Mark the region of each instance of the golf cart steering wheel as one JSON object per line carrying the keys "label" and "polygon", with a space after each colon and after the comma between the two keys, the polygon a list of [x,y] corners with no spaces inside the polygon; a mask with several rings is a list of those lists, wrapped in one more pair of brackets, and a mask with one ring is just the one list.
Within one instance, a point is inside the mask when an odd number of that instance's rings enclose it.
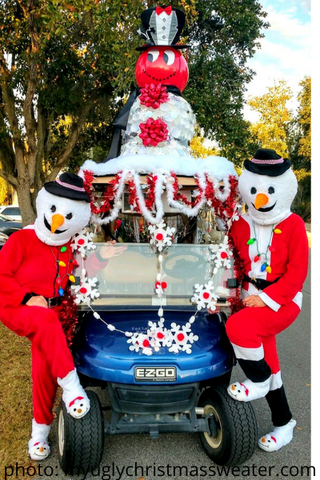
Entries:
{"label": "golf cart steering wheel", "polygon": [[[206,261],[203,256],[197,253],[191,252],[186,255],[186,256],[181,253],[176,253],[166,258],[163,262],[163,271],[168,275],[174,278],[179,278],[190,277],[192,278],[197,275],[198,272],[204,269]],[[188,259],[185,259],[187,255]],[[189,259],[190,256],[193,259]]]}

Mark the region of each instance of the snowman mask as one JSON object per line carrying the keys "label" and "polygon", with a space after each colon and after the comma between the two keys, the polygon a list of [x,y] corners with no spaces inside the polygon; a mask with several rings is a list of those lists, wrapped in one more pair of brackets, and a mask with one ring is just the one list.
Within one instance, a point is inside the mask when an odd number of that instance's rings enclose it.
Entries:
{"label": "snowman mask", "polygon": [[298,185],[297,180],[291,168],[281,175],[273,176],[263,175],[244,170],[239,179],[239,190],[242,197],[248,207],[248,213],[252,220],[258,224],[264,225],[277,224],[289,216],[292,202],[297,192]]}
{"label": "snowman mask", "polygon": [[35,221],[35,232],[37,236],[43,243],[54,246],[59,246],[68,242],[72,236],[81,231],[88,223],[91,215],[90,204],[84,201],[70,199],[51,194],[43,187],[39,192],[36,201],[37,217]]}

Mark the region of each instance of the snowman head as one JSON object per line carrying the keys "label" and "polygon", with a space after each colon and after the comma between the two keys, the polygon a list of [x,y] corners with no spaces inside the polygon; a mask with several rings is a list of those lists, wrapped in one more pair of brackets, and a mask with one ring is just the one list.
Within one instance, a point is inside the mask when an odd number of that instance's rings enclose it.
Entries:
{"label": "snowman head", "polygon": [[77,175],[70,173],[64,173],[55,181],[46,183],[43,188],[39,191],[36,201],[37,217],[35,221],[35,233],[41,241],[49,245],[56,246],[62,245],[68,242],[72,236],[81,231],[88,223],[91,215],[90,204],[90,199],[85,190],[82,178]]}
{"label": "snowman head", "polygon": [[288,159],[284,159],[273,150],[269,149],[259,149],[252,160],[245,160],[244,165],[245,169],[241,175],[239,181],[239,191],[248,208],[248,214],[256,223],[264,225],[276,224],[285,219],[290,213],[290,208],[293,200],[297,192],[297,180],[291,168],[291,163]]}

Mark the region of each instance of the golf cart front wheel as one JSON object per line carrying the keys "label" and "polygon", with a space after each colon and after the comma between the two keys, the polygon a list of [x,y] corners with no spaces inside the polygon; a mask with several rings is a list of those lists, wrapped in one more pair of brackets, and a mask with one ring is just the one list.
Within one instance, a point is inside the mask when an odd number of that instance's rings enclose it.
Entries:
{"label": "golf cart front wheel", "polygon": [[205,451],[214,462],[219,465],[235,465],[243,463],[251,457],[256,448],[258,435],[256,418],[251,403],[237,401],[231,398],[228,394],[225,387],[220,386],[215,388],[210,388],[204,391],[199,401],[199,406],[204,408],[204,414],[208,419],[210,433],[204,432],[200,434],[201,441]]}
{"label": "golf cart front wheel", "polygon": [[98,396],[92,391],[86,391],[90,402],[90,410],[83,418],[77,419],[73,418],[67,411],[63,401],[61,400],[58,416],[58,456],[60,465],[65,474],[73,474],[78,475],[85,474],[96,469],[99,465],[102,457],[104,442],[104,434],[103,417],[100,402]]}

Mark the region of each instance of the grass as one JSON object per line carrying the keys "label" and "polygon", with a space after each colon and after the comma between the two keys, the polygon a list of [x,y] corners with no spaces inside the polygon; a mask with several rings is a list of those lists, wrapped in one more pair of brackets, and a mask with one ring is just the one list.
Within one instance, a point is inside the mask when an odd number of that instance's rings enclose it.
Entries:
{"label": "grass", "polygon": [[[5,467],[13,465],[15,469],[16,464],[26,467],[37,464],[29,459],[27,447],[31,432],[32,413],[32,395],[31,362],[30,343],[28,339],[20,337],[8,329],[0,321],[0,479],[5,471]],[[19,472],[18,477],[14,471],[14,478],[25,478]]]}

